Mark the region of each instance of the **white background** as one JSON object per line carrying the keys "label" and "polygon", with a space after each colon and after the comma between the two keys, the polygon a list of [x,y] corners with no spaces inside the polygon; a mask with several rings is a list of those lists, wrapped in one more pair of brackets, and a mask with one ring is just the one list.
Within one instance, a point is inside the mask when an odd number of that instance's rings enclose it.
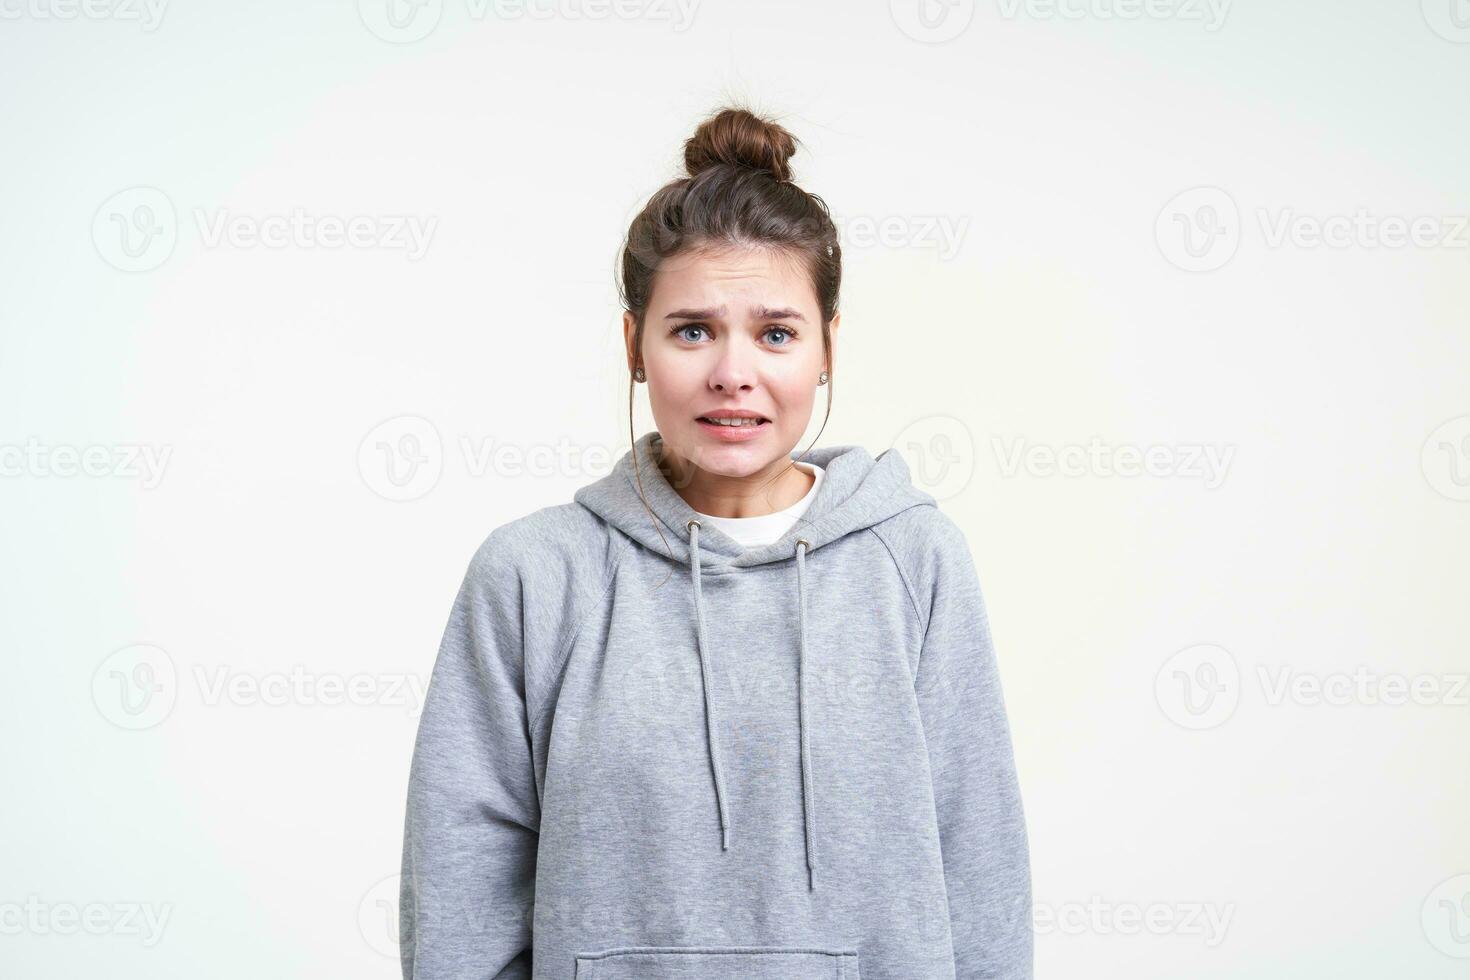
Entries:
{"label": "white background", "polygon": [[[832,206],[847,254],[832,418],[820,442],[898,448],[970,538],[994,628],[1032,841],[1039,978],[1453,978],[1470,968],[1469,696],[1470,408],[1470,139],[1470,8],[1461,0],[1199,4],[1191,0],[758,3],[494,6],[459,0],[389,11],[386,0],[268,3],[0,0],[0,649],[1,653],[0,973],[7,977],[397,977],[393,904],[417,700],[468,557],[490,530],[595,480],[627,446],[626,387],[613,268],[627,222],[679,165],[682,144],[702,117],[730,101],[776,116],[803,141],[795,178]],[[355,218],[366,231],[356,246],[316,237]],[[551,466],[518,467],[518,454],[551,452]],[[1150,454],[1151,471],[1129,475],[1129,453]],[[416,251],[394,227],[426,231]],[[635,428],[651,427],[641,387]]]}

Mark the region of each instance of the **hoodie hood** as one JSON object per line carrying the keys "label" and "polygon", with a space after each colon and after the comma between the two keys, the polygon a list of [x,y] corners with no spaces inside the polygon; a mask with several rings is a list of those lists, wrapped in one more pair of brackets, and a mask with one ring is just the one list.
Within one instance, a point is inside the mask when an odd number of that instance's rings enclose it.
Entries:
{"label": "hoodie hood", "polygon": [[[808,741],[807,682],[807,556],[824,545],[888,519],[912,507],[935,504],[933,496],[914,487],[905,460],[891,448],[874,457],[858,445],[837,445],[810,450],[803,458],[824,468],[825,474],[814,501],[788,532],[772,544],[746,548],[712,525],[706,528],[660,470],[661,436],[655,429],[644,434],[606,476],[578,490],[573,499],[641,545],[689,568],[695,622],[691,624],[700,660],[706,734],[723,849],[731,847],[733,828],[724,778],[724,763],[718,735],[719,708],[711,681],[711,656],[701,584],[703,576],[734,573],[743,568],[788,560],[794,563],[798,625],[793,651],[798,667],[798,711],[808,888],[815,891],[818,860],[815,844],[817,805]],[[661,537],[649,515],[650,509],[665,533]]]}
{"label": "hoodie hood", "polygon": [[[913,486],[906,460],[894,449],[884,450],[875,458],[859,445],[835,445],[812,449],[803,456],[793,449],[789,458],[821,465],[826,474],[814,500],[789,532],[769,545],[746,548],[713,526],[699,527],[698,538],[702,574],[711,575],[794,558],[797,539],[804,539],[809,553],[852,532],[877,524],[911,507],[936,503],[931,495]],[[606,476],[577,490],[573,499],[646,548],[668,556],[682,565],[692,565],[688,522],[698,517],[665,477],[657,462],[662,446],[657,429],[644,433]],[[639,475],[648,507],[639,495]],[[662,525],[662,537],[653,524],[654,518]],[[634,471],[634,453],[638,456],[638,475]]]}

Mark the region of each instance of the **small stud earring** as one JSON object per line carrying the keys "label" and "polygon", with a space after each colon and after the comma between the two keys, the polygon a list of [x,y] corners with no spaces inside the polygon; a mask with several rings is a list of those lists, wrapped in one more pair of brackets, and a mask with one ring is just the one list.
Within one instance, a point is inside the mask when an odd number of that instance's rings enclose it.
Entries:
{"label": "small stud earring", "polygon": [[638,382],[644,382],[646,378],[645,372],[643,366],[638,366],[633,373],[634,380]]}
{"label": "small stud earring", "polygon": [[828,381],[830,376],[828,371],[824,370],[819,376],[819,385],[826,384]]}

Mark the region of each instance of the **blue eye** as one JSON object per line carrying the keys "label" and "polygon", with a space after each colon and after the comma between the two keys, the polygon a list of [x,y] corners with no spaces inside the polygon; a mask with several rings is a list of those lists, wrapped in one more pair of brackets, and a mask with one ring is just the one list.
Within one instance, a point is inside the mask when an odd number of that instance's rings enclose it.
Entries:
{"label": "blue eye", "polygon": [[674,332],[682,338],[690,342],[697,342],[685,335],[685,331],[694,330],[702,331],[706,328],[701,324],[688,324],[674,328]]}
{"label": "blue eye", "polygon": [[[696,331],[700,334],[707,334],[707,326],[702,323],[690,323],[673,327],[669,333],[689,343],[697,343],[701,340],[698,335],[691,336],[689,331]],[[793,340],[797,338],[797,332],[783,325],[771,325],[764,334],[768,339],[773,335],[780,335],[782,339],[772,342],[772,346],[787,346]]]}

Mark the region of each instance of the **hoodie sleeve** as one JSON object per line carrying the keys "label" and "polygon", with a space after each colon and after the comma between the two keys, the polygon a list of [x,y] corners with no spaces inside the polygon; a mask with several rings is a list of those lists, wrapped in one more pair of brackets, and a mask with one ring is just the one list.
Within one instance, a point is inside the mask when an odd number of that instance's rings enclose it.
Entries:
{"label": "hoodie sleeve", "polygon": [[1028,840],[998,669],[986,611],[969,548],[959,526],[941,512],[939,541],[932,557],[928,586],[929,612],[915,682],[929,757],[951,921],[956,980],[1031,980],[1033,972],[1032,900]]}
{"label": "hoodie sleeve", "polygon": [[404,980],[527,978],[531,976],[531,920],[540,816],[525,698],[520,579],[498,531],[488,538],[473,558],[451,611],[426,693],[410,769],[402,862],[399,929]]}

